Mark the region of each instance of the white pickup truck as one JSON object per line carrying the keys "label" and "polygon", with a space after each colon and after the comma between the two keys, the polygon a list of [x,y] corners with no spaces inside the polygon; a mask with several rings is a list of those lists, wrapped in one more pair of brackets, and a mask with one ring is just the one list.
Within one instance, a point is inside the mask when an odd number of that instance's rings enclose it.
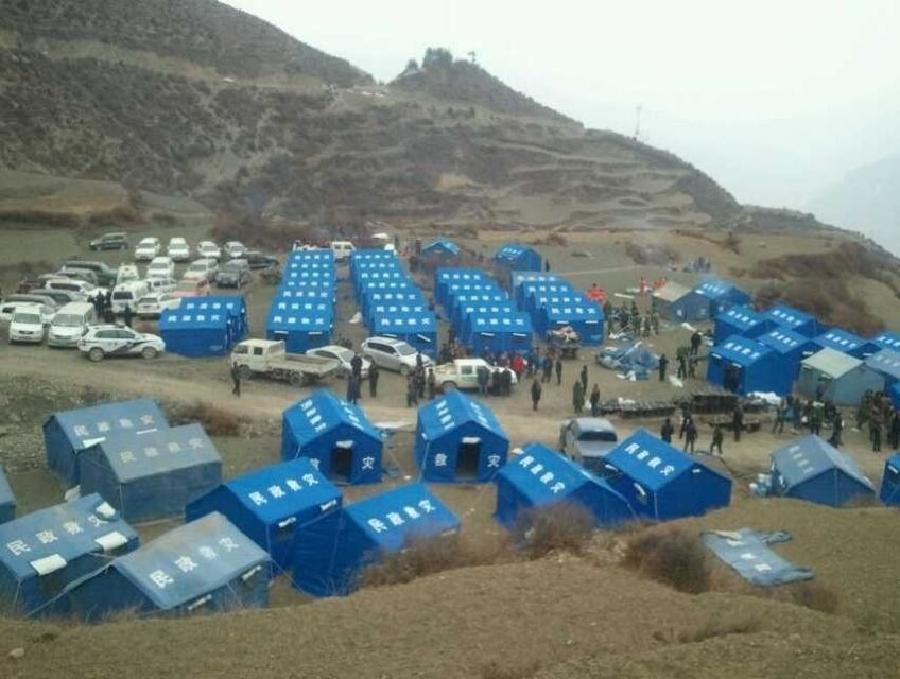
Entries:
{"label": "white pickup truck", "polygon": [[304,385],[313,383],[337,373],[341,368],[340,361],[311,355],[286,352],[284,342],[259,339],[249,339],[236,345],[230,355],[231,363],[237,365],[242,378],[246,379],[258,375],[289,382],[294,385]]}
{"label": "white pickup truck", "polygon": [[480,367],[486,368],[489,372],[507,370],[510,374],[510,385],[517,385],[517,375],[512,369],[489,365],[484,359],[456,359],[449,363],[439,365],[434,368],[436,384],[445,390],[454,388],[463,390],[470,389],[478,389],[478,371]]}

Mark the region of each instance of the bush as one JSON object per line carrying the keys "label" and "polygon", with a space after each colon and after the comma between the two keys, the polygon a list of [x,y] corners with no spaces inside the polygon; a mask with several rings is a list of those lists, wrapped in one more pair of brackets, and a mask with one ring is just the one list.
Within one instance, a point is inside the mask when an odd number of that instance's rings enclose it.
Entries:
{"label": "bush", "polygon": [[539,558],[553,552],[568,552],[578,555],[584,554],[593,534],[594,520],[590,512],[582,505],[567,503],[558,503],[522,512],[513,532],[517,543],[525,554],[531,558]]}
{"label": "bush", "polygon": [[677,528],[666,530],[655,530],[639,534],[630,540],[627,545],[624,562],[627,567],[683,592],[696,594],[710,590],[711,570],[706,549],[699,537]]}
{"label": "bush", "polygon": [[178,404],[168,408],[168,415],[170,423],[174,426],[197,422],[202,424],[207,434],[211,436],[236,436],[240,434],[242,422],[239,418],[224,410],[200,401],[196,401],[190,404]]}
{"label": "bush", "polygon": [[786,589],[792,602],[797,605],[821,612],[831,614],[836,612],[838,605],[838,598],[836,593],[825,585],[816,581],[803,581],[789,585]]}

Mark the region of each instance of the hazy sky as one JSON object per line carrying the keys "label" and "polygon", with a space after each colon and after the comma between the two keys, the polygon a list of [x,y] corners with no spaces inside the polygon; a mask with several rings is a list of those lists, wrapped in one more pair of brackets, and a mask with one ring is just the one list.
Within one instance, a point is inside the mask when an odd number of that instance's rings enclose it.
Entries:
{"label": "hazy sky", "polygon": [[403,0],[306,3],[287,0],[233,0],[228,3],[265,19],[310,45],[346,59],[384,81],[392,80],[410,57],[419,58],[428,46],[446,46],[460,57],[473,50],[483,66],[511,86],[589,126],[633,134],[636,109],[641,104],[643,138],[651,144],[674,151],[714,177],[743,202],[796,208],[854,167],[900,151],[900,40],[897,35],[900,0],[758,0],[738,3],[732,0],[591,1],[559,0],[542,4],[488,0]]}

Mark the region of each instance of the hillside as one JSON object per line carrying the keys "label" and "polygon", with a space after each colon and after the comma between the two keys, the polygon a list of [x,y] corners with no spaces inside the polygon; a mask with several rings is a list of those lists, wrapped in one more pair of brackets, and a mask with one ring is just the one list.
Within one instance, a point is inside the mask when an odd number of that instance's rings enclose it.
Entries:
{"label": "hillside", "polygon": [[732,222],[740,209],[731,196],[708,177],[676,157],[612,133],[589,130],[504,85],[478,66],[453,60],[408,70],[388,86],[376,86],[364,72],[311,48],[259,20],[209,0],[184,2],[0,1],[0,169],[117,182],[154,192],[197,198],[215,211],[229,210],[326,224],[382,219],[401,225],[439,224],[634,228],[720,225]]}

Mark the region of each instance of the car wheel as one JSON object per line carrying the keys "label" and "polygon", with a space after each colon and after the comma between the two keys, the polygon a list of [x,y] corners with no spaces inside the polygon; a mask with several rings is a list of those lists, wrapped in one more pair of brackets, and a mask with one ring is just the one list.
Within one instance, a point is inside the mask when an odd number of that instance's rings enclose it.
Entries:
{"label": "car wheel", "polygon": [[147,360],[151,360],[155,359],[158,355],[158,350],[153,347],[144,347],[141,351],[141,355],[143,359]]}
{"label": "car wheel", "polygon": [[100,347],[95,347],[89,350],[88,355],[89,360],[93,362],[99,362],[103,360],[105,356],[104,352]]}
{"label": "car wheel", "polygon": [[303,382],[303,374],[298,371],[296,372],[292,372],[289,377],[289,383],[293,386],[301,386]]}
{"label": "car wheel", "polygon": [[239,376],[243,380],[249,380],[252,376],[252,372],[248,365],[241,365],[238,369]]}

